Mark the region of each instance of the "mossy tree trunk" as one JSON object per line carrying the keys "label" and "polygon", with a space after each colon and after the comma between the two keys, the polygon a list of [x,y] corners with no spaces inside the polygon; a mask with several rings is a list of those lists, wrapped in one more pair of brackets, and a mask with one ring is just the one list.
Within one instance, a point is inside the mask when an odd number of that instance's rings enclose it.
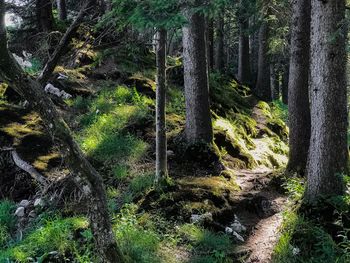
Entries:
{"label": "mossy tree trunk", "polygon": [[289,101],[288,105],[289,111],[289,125],[290,129],[289,140],[289,160],[287,169],[291,171],[304,172],[306,165],[310,142],[311,125],[310,114],[309,91],[309,75],[310,41],[310,35],[311,5],[310,0],[293,0],[292,5],[292,17],[291,40],[290,72],[289,75],[289,88],[288,95]]}
{"label": "mossy tree trunk", "polygon": [[265,20],[260,27],[259,32],[259,41],[258,62],[258,66],[257,81],[255,91],[257,96],[261,99],[268,102],[272,100],[271,88],[270,77],[270,70],[268,52],[268,24]]}
{"label": "mossy tree trunk", "polygon": [[102,178],[86,159],[78,145],[73,138],[70,130],[47,95],[38,82],[33,80],[26,74],[22,70],[8,50],[6,33],[4,21],[5,5],[4,0],[0,0],[0,77],[1,81],[7,82],[32,105],[39,114],[47,130],[52,137],[58,140],[58,144],[70,169],[77,179],[81,188],[88,197],[89,216],[90,224],[94,238],[97,253],[101,262],[112,263],[125,261],[116,243],[108,213],[106,196]]}
{"label": "mossy tree trunk", "polygon": [[340,195],[344,193],[345,188],[344,186],[343,175],[348,172],[348,163],[347,130],[348,125],[347,102],[346,67],[346,42],[347,30],[345,24],[345,0],[338,0],[326,1],[312,0],[311,17],[311,75],[310,83],[311,111],[311,138],[307,171],[308,180],[306,194],[306,200],[310,202],[315,202],[320,196]]}
{"label": "mossy tree trunk", "polygon": [[183,52],[184,74],[186,108],[186,137],[189,144],[198,143],[198,142],[211,143],[213,138],[213,133],[209,101],[208,67],[207,66],[206,52],[205,35],[205,27],[203,26],[205,22],[204,15],[199,12],[193,12],[193,10],[186,9],[184,12],[188,22],[183,28]]}
{"label": "mossy tree trunk", "polygon": [[156,36],[156,64],[157,70],[156,81],[157,85],[156,90],[156,173],[155,182],[156,184],[161,180],[165,179],[168,175],[167,168],[167,149],[166,126],[166,111],[165,113],[166,105],[166,53],[167,31],[163,29],[158,29]]}
{"label": "mossy tree trunk", "polygon": [[251,72],[250,71],[250,44],[248,31],[249,29],[249,17],[247,11],[247,0],[240,0],[240,5],[238,17],[239,23],[239,43],[238,66],[238,79],[240,82],[245,84],[250,83]]}

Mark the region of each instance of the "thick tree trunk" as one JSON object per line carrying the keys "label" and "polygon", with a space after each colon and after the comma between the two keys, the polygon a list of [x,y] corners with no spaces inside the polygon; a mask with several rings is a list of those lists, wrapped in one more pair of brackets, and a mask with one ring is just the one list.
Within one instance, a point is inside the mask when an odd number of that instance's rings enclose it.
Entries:
{"label": "thick tree trunk", "polygon": [[183,48],[184,76],[185,88],[186,110],[186,136],[189,144],[200,142],[211,143],[213,138],[213,134],[209,101],[209,91],[205,39],[204,16],[198,12],[196,13],[191,13],[186,10],[185,14],[188,20],[188,24],[183,27]]}
{"label": "thick tree trunk", "polygon": [[303,173],[306,167],[307,158],[309,149],[311,128],[309,94],[309,74],[310,42],[310,20],[311,4],[309,0],[293,0],[292,5],[292,14],[291,51],[290,62],[289,85],[289,90],[288,95],[289,101],[288,105],[289,111],[289,125],[290,129],[289,142],[290,151],[289,152],[289,160],[287,168],[289,170]]}
{"label": "thick tree trunk", "polygon": [[223,72],[224,70],[225,63],[224,50],[224,24],[223,11],[219,18],[218,16],[217,23],[217,40],[216,38],[217,45],[216,50],[215,65],[215,69],[220,72]]}
{"label": "thick tree trunk", "polygon": [[[89,214],[90,224],[95,241],[96,249],[101,262],[124,262],[123,257],[116,243],[109,218],[106,196],[102,178],[86,159],[83,154],[78,145],[74,140],[69,128],[57,111],[54,105],[42,88],[38,82],[34,81],[27,75],[22,70],[8,50],[6,32],[4,22],[4,15],[5,7],[4,0],[0,0],[0,77],[1,81],[10,83],[12,87],[28,101],[31,103],[42,119],[48,131],[52,137],[59,140],[59,145],[67,163],[72,172],[79,178],[83,178],[80,182],[85,194],[89,195]],[[83,186],[83,182],[88,184]]]}
{"label": "thick tree trunk", "polygon": [[52,2],[49,0],[36,0],[36,12],[38,27],[40,31],[49,32],[53,30],[54,22],[53,14],[52,9]]}
{"label": "thick tree trunk", "polygon": [[256,87],[255,91],[258,97],[263,100],[268,102],[272,100],[271,88],[270,77],[270,71],[268,54],[268,27],[267,22],[263,22],[260,28],[259,33],[259,42],[258,65],[258,73]]}
{"label": "thick tree trunk", "polygon": [[345,17],[345,0],[338,0],[326,1],[312,0],[311,31],[311,77],[310,81],[311,111],[311,136],[308,165],[307,170],[308,181],[306,193],[306,201],[313,202],[322,196],[339,195],[344,193],[344,186],[343,175],[347,173],[348,158],[347,135],[348,120],[347,107],[346,66],[346,39],[347,31],[344,25]]}
{"label": "thick tree trunk", "polygon": [[156,184],[161,180],[167,177],[168,174],[167,169],[167,150],[166,127],[166,115],[165,111],[166,103],[166,45],[167,31],[163,29],[159,29],[157,34],[156,55],[157,72],[156,79],[157,86],[156,93],[156,173],[155,182]]}
{"label": "thick tree trunk", "polygon": [[57,7],[59,19],[62,21],[65,21],[67,18],[67,11],[66,0],[57,0]]}
{"label": "thick tree trunk", "polygon": [[54,70],[63,54],[69,43],[73,37],[82,21],[88,10],[90,6],[94,3],[95,3],[95,0],[88,0],[90,1],[86,1],[82,8],[73,22],[70,26],[66,31],[55,50],[51,57],[50,57],[41,73],[38,77],[38,81],[41,85],[45,85],[49,79]]}
{"label": "thick tree trunk", "polygon": [[208,60],[209,70],[213,70],[214,68],[214,20],[211,18],[209,18],[208,21],[208,29],[207,27],[208,33],[208,45],[207,43],[208,49]]}
{"label": "thick tree trunk", "polygon": [[238,75],[238,79],[240,82],[245,84],[250,83],[251,72],[250,71],[250,44],[248,31],[249,29],[249,19],[246,8],[246,1],[248,0],[242,0],[240,1],[239,20],[239,40]]}

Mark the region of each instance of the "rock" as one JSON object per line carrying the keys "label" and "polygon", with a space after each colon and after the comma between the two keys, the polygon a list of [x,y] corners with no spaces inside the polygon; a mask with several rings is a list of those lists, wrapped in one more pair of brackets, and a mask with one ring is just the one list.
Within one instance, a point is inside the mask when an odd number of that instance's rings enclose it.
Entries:
{"label": "rock", "polygon": [[213,220],[212,215],[213,214],[209,212],[201,215],[196,214],[192,214],[191,217],[191,222],[194,223],[203,223],[205,221],[211,221]]}
{"label": "rock", "polygon": [[21,207],[27,208],[29,206],[30,202],[27,200],[22,200],[19,204],[18,206]]}
{"label": "rock", "polygon": [[236,240],[240,242],[244,242],[245,241],[244,238],[230,227],[226,227],[225,229],[225,233],[233,236]]}
{"label": "rock", "polygon": [[230,226],[233,230],[234,231],[238,233],[241,233],[246,231],[247,230],[245,226],[240,223],[239,219],[235,214],[235,218],[234,221]]}
{"label": "rock", "polygon": [[23,217],[25,213],[25,208],[23,207],[18,207],[16,211],[15,212],[15,216],[19,217]]}
{"label": "rock", "polygon": [[64,99],[68,99],[72,98],[72,95],[68,93],[63,90],[61,90],[57,88],[53,85],[50,83],[48,83],[45,87],[44,89],[46,93],[54,95],[58,97],[60,97]]}
{"label": "rock", "polygon": [[31,218],[35,218],[36,216],[36,214],[34,210],[32,210],[29,214],[28,216]]}
{"label": "rock", "polygon": [[300,253],[300,249],[297,247],[292,247],[292,254],[295,256],[299,254]]}
{"label": "rock", "polygon": [[43,207],[44,206],[44,202],[41,198],[37,198],[34,203],[34,207],[39,207],[37,206]]}

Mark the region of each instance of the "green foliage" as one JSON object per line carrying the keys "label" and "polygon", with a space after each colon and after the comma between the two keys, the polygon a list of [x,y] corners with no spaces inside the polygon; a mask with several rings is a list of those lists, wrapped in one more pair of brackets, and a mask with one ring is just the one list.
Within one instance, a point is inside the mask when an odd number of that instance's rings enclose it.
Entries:
{"label": "green foliage", "polygon": [[41,61],[37,58],[34,57],[29,60],[29,62],[33,65],[29,68],[25,68],[25,71],[29,74],[31,75],[35,75],[39,73],[40,72],[41,72],[43,66]]}
{"label": "green foliage", "polygon": [[17,262],[28,262],[30,258],[36,258],[39,262],[43,262],[45,258],[50,257],[49,252],[53,251],[57,251],[60,256],[64,258],[66,254],[73,254],[76,259],[82,259],[76,262],[89,262],[85,259],[92,258],[91,249],[89,242],[91,242],[91,238],[87,238],[86,231],[83,235],[83,239],[85,243],[78,243],[78,241],[74,240],[74,234],[78,231],[83,231],[87,229],[88,223],[86,219],[78,217],[74,217],[72,218],[52,218],[46,221],[38,228],[31,232],[21,241],[12,245],[6,250],[0,251],[0,262],[6,262],[6,259],[14,260]]}
{"label": "green foliage", "polygon": [[16,222],[16,217],[15,219],[14,213],[16,208],[15,204],[12,201],[6,200],[0,202],[0,225],[4,226],[10,232],[14,230]]}
{"label": "green foliage", "polygon": [[285,178],[285,181],[282,186],[285,188],[289,196],[295,201],[300,201],[303,197],[305,190],[305,180],[304,178],[294,177],[289,177],[289,176]]}
{"label": "green foliage", "polygon": [[288,106],[284,104],[283,103],[281,100],[277,100],[273,101],[271,109],[273,116],[282,120],[285,122],[289,121],[288,120]]}

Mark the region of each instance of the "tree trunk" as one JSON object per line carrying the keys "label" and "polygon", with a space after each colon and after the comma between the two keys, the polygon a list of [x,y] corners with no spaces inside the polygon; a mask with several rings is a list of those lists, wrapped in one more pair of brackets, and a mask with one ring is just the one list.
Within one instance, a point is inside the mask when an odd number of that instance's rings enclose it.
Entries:
{"label": "tree trunk", "polygon": [[207,18],[207,58],[209,71],[213,70],[214,68],[214,22],[212,18]]}
{"label": "tree trunk", "polygon": [[239,12],[240,12],[238,20],[239,20],[239,47],[238,70],[238,80],[242,83],[246,84],[250,83],[250,79],[251,75],[250,70],[250,50],[249,35],[247,31],[249,30],[249,19],[246,8],[246,1],[248,0],[241,0],[240,3],[240,8]]}
{"label": "tree trunk", "polygon": [[157,85],[156,94],[156,176],[155,181],[156,185],[160,180],[162,180],[168,176],[167,168],[167,150],[166,127],[166,115],[165,111],[166,103],[166,45],[167,31],[163,29],[159,29],[157,33],[156,58],[157,70],[156,81]]}
{"label": "tree trunk", "polygon": [[256,93],[258,97],[263,100],[268,102],[272,100],[271,88],[270,77],[270,71],[268,55],[268,27],[267,22],[263,22],[263,23],[260,28],[259,33],[259,38],[258,69],[258,73],[256,87]]}
{"label": "tree trunk", "polygon": [[67,13],[66,0],[57,0],[57,6],[59,19],[62,21],[66,21],[67,17]]}
{"label": "tree trunk", "polygon": [[38,81],[41,85],[45,85],[49,79],[54,70],[63,54],[69,43],[73,37],[82,21],[90,6],[91,5],[96,1],[94,0],[90,0],[86,2],[85,3],[75,19],[63,36],[60,41],[54,52],[45,65],[45,66],[41,73],[38,77]]}
{"label": "tree trunk", "polygon": [[289,77],[289,90],[288,95],[289,101],[288,105],[289,111],[289,126],[290,130],[289,139],[289,145],[290,149],[289,154],[289,160],[287,168],[289,170],[303,173],[306,167],[307,158],[309,149],[311,128],[309,94],[309,80],[310,36],[310,20],[311,4],[309,0],[293,0],[292,5],[293,10],[291,40],[290,72]]}
{"label": "tree trunk", "polygon": [[346,42],[347,30],[344,24],[345,18],[345,0],[340,0],[324,1],[312,0],[311,31],[311,77],[310,81],[311,113],[311,138],[308,164],[307,169],[308,181],[306,193],[306,200],[312,203],[322,196],[338,195],[342,195],[345,189],[344,184],[343,177],[348,171],[347,167],[348,163],[347,130],[348,123],[347,106],[346,63]]}
{"label": "tree trunk", "polygon": [[36,15],[37,17],[38,27],[40,31],[49,32],[53,30],[54,22],[53,14],[52,9],[52,2],[47,0],[36,0]]}
{"label": "tree trunk", "polygon": [[254,32],[250,37],[249,42],[250,40],[250,62],[251,76],[250,78],[252,83],[255,84],[256,84],[257,79],[258,67],[258,53],[259,47],[258,36],[258,32]]}
{"label": "tree trunk", "polygon": [[67,163],[73,174],[76,174],[77,179],[81,177],[87,185],[83,185],[82,180],[78,180],[81,184],[82,189],[84,189],[85,194],[89,195],[89,215],[90,225],[94,237],[96,249],[101,262],[124,262],[123,257],[116,243],[109,217],[107,206],[107,202],[102,178],[86,159],[78,145],[74,140],[69,128],[60,115],[52,102],[44,91],[39,83],[33,80],[27,75],[22,70],[8,50],[6,32],[4,22],[5,5],[4,0],[0,0],[0,80],[10,83],[12,87],[28,101],[32,104],[35,109],[39,114],[52,138],[59,140],[59,145]]}
{"label": "tree trunk", "polygon": [[289,78],[290,64],[288,59],[286,62],[286,63],[283,68],[282,83],[281,82],[282,87],[281,91],[282,95],[282,102],[286,105],[288,105],[288,100],[289,82]]}
{"label": "tree trunk", "polygon": [[224,23],[223,12],[221,12],[221,14],[219,18],[217,20],[217,46],[215,63],[215,67],[217,71],[222,72],[224,71],[225,60],[224,55]]}
{"label": "tree trunk", "polygon": [[278,71],[275,67],[274,65],[270,64],[270,78],[271,88],[272,100],[278,100],[279,98],[279,86]]}
{"label": "tree trunk", "polygon": [[186,111],[186,136],[189,144],[200,142],[211,143],[213,138],[213,134],[209,101],[209,91],[205,39],[204,17],[200,12],[192,13],[187,10],[186,9],[185,14],[188,20],[188,24],[183,27],[183,52],[184,74],[185,89]]}

